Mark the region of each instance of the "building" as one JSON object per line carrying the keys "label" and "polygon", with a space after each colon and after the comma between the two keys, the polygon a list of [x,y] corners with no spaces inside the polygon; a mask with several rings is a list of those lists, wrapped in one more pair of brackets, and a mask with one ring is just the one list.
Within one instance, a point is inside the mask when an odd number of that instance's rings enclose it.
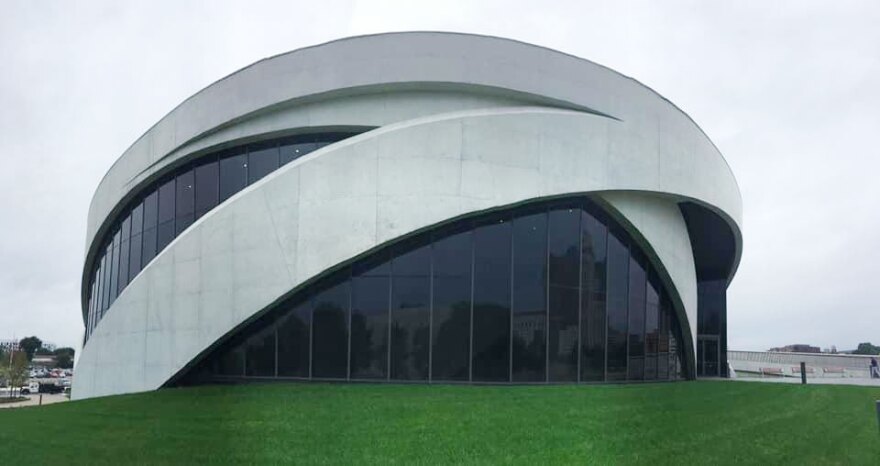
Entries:
{"label": "building", "polygon": [[0,340],[0,349],[7,351],[14,351],[18,350],[19,346],[19,341],[14,339],[9,339],[7,340]]}
{"label": "building", "polygon": [[807,344],[794,344],[790,345],[787,345],[783,347],[778,347],[769,349],[768,351],[773,352],[787,352],[810,353],[821,353],[821,349]]}
{"label": "building", "polygon": [[82,278],[82,310],[86,331],[72,396],[79,398],[156,389],[167,386],[259,379],[522,383],[668,380],[726,373],[726,291],[741,255],[741,197],[734,176],[718,149],[686,114],[651,89],[608,68],[557,51],[505,39],[462,34],[420,32],[384,34],[343,39],[262,60],[220,80],[181,103],[126,150],[99,184],[89,211],[86,254]]}

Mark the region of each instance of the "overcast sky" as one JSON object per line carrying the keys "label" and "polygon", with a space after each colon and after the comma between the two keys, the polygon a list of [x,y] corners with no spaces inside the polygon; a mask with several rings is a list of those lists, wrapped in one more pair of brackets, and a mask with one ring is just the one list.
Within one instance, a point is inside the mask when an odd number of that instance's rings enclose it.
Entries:
{"label": "overcast sky", "polygon": [[79,291],[88,205],[102,175],[133,141],[181,101],[225,75],[270,55],[351,35],[401,30],[442,30],[498,35],[550,47],[606,65],[653,88],[688,113],[720,148],[738,179],[744,202],[744,252],[739,270],[728,294],[729,347],[758,350],[797,342],[849,350],[862,341],[880,342],[880,253],[877,248],[880,218],[880,1],[629,2],[477,1],[209,1],[93,2],[6,0],[0,15],[0,155],[5,162],[0,173],[0,339],[34,334],[57,344],[75,346],[82,337]]}

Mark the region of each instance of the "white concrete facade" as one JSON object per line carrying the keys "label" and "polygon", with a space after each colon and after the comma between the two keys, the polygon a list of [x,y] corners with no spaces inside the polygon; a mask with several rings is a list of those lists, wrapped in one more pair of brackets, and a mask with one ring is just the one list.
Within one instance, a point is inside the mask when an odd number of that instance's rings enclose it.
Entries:
{"label": "white concrete facade", "polygon": [[687,227],[676,204],[693,201],[724,218],[737,238],[735,266],[741,251],[741,199],[735,179],[721,154],[690,118],[659,95],[635,81],[593,63],[554,51],[504,39],[446,33],[402,33],[350,38],[288,53],[258,62],[209,86],[173,110],[120,157],[99,185],[90,207],[84,277],[86,283],[101,237],[125,201],[144,185],[178,164],[225,145],[323,128],[375,128],[358,136],[337,142],[284,166],[224,202],[182,233],[134,278],[114,302],[85,345],[77,363],[74,399],[151,390],[161,387],[217,341],[323,274],[389,243],[447,221],[540,198],[592,193],[623,223],[648,254],[673,298],[680,322],[688,328],[686,356],[693,360],[696,337],[696,273]]}

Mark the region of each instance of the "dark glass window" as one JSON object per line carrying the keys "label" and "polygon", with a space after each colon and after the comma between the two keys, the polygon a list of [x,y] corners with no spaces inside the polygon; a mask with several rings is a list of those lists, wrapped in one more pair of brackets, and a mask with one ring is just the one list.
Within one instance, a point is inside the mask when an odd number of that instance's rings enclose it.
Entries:
{"label": "dark glass window", "polygon": [[359,379],[380,378],[387,378],[390,287],[390,267],[386,253],[378,258],[379,263],[373,262],[354,267],[352,281],[351,349],[351,377]]}
{"label": "dark glass window", "polygon": [[103,308],[104,299],[103,292],[104,289],[103,284],[103,258],[98,261],[98,269],[96,272],[96,294],[97,298],[94,313],[95,314],[93,320],[94,320],[93,327],[97,325],[97,321],[99,320],[100,313]]}
{"label": "dark glass window", "polygon": [[547,281],[547,214],[543,212],[513,219],[513,248],[512,357],[512,380],[517,382],[538,381],[546,381],[546,355]]}
{"label": "dark glass window", "polygon": [[144,201],[144,227],[142,251],[142,269],[156,256],[157,252],[158,198],[158,192],[154,191],[147,196]]}
{"label": "dark glass window", "polygon": [[245,343],[245,375],[259,377],[274,377],[276,364],[275,357],[276,352],[275,329],[275,325],[268,325],[251,335]]}
{"label": "dark glass window", "polygon": [[668,366],[670,315],[670,311],[669,302],[665,296],[661,296],[660,305],[660,324],[658,346],[657,378],[661,380],[668,379],[669,375]]}
{"label": "dark glass window", "polygon": [[112,254],[110,257],[110,265],[109,269],[110,273],[110,277],[109,304],[112,305],[118,295],[119,264],[120,248],[120,233],[118,228],[113,235],[112,248]]}
{"label": "dark glass window", "polygon": [[283,377],[310,377],[310,351],[311,303],[307,301],[293,306],[279,319],[278,328],[278,376]]}
{"label": "dark glass window", "polygon": [[627,247],[622,239],[622,234],[617,231],[612,231],[607,237],[607,294],[606,298],[607,312],[607,381],[626,380],[627,372],[627,299],[629,276],[629,265],[630,259]]}
{"label": "dark glass window", "polygon": [[647,284],[645,323],[645,361],[644,368],[646,380],[653,380],[657,378],[657,358],[659,339],[659,318],[660,308],[659,287],[657,283],[658,278],[651,272]]}
{"label": "dark glass window", "polygon": [[176,201],[175,210],[176,214],[175,229],[175,236],[179,235],[194,222],[194,207],[195,203],[194,190],[194,174],[191,169],[178,175],[176,181]]}
{"label": "dark glass window", "polygon": [[563,208],[549,211],[548,218],[549,280],[549,296],[548,375],[550,381],[578,381],[579,319],[580,219],[581,212],[579,208]]}
{"label": "dark glass window", "polygon": [[474,230],[473,341],[472,381],[509,381],[510,350],[511,250],[511,222],[498,219],[492,223],[483,225]]}
{"label": "dark glass window", "polygon": [[270,143],[270,144],[254,146],[249,149],[248,160],[248,184],[252,184],[273,171],[279,167],[279,151],[276,143]]}
{"label": "dark glass window", "polygon": [[581,345],[582,350],[581,361],[581,381],[600,381],[605,379],[606,303],[606,246],[607,228],[595,215],[585,210],[581,212],[581,240],[582,244],[581,259],[582,288],[581,303]]}
{"label": "dark glass window", "polygon": [[429,327],[430,317],[430,279],[431,255],[429,246],[422,246],[394,258],[392,262],[391,341],[390,353],[392,378],[406,380],[426,380],[428,376],[428,368],[430,331]]}
{"label": "dark glass window", "polygon": [[198,166],[194,169],[195,187],[195,219],[199,218],[219,204],[219,164],[215,159]]}
{"label": "dark glass window", "polygon": [[162,185],[158,191],[158,217],[157,240],[157,254],[163,250],[175,237],[174,219],[175,213],[175,180],[173,178]]}
{"label": "dark glass window", "polygon": [[288,143],[283,143],[280,147],[280,165],[284,165],[305,155],[315,150],[316,146],[314,142],[297,142],[293,141]]}
{"label": "dark glass window", "polygon": [[102,318],[106,310],[110,305],[110,277],[111,279],[110,267],[112,256],[112,243],[107,245],[102,260],[103,280],[103,304],[99,318]]}
{"label": "dark glass window", "polygon": [[234,155],[227,155],[220,159],[219,166],[219,200],[222,202],[243,189],[247,184],[247,156],[243,153],[239,153]]}
{"label": "dark glass window", "polygon": [[129,214],[122,222],[120,230],[120,250],[118,281],[118,295],[128,285],[130,239],[131,231],[131,218]]}
{"label": "dark glass window", "polygon": [[245,363],[245,354],[244,347],[240,344],[235,346],[226,348],[221,354],[217,361],[216,369],[216,373],[222,376],[229,376],[240,377],[244,375]]}
{"label": "dark glass window", "polygon": [[343,379],[347,377],[348,354],[348,335],[349,281],[344,281],[320,293],[313,300],[313,359],[312,376],[318,378],[336,378]]}
{"label": "dark glass window", "polygon": [[139,203],[132,211],[131,216],[131,237],[129,267],[129,281],[133,280],[141,269],[142,248],[143,218],[143,204]]}
{"label": "dark glass window", "polygon": [[629,268],[628,326],[629,336],[628,340],[629,356],[629,362],[628,379],[633,380],[644,380],[645,332],[646,277],[644,265],[644,259],[632,251]]}
{"label": "dark glass window", "polygon": [[433,322],[432,379],[437,380],[465,381],[469,379],[471,299],[472,233],[467,231],[450,235],[433,243]]}

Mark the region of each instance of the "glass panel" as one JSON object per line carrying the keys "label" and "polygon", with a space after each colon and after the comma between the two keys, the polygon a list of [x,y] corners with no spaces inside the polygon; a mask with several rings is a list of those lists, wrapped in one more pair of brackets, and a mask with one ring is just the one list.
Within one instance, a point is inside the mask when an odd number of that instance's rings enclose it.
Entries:
{"label": "glass panel", "polygon": [[136,275],[138,274],[141,269],[141,260],[142,242],[143,234],[137,234],[132,237],[130,244],[129,274],[129,281],[133,280]]}
{"label": "glass panel", "polygon": [[219,166],[219,200],[222,202],[241,190],[247,185],[247,156],[243,153],[229,156],[220,159]]}
{"label": "glass panel", "polygon": [[607,261],[607,312],[607,381],[625,380],[627,375],[627,290],[629,278],[629,253],[626,246],[621,239],[621,234],[614,230],[607,237]]}
{"label": "glass panel", "polygon": [[113,236],[112,247],[112,255],[110,259],[110,280],[109,284],[110,288],[109,297],[111,307],[118,294],[119,265],[120,247],[120,231],[117,229]]}
{"label": "glass panel", "polygon": [[112,255],[112,243],[106,246],[104,256],[102,260],[103,280],[103,306],[99,318],[102,318],[106,310],[110,305],[110,277],[111,279],[110,267]]}
{"label": "glass panel", "polygon": [[245,375],[259,377],[275,377],[275,371],[276,336],[274,325],[268,325],[251,335],[245,343]]}
{"label": "glass panel", "polygon": [[237,345],[233,347],[227,347],[221,354],[217,361],[216,374],[223,376],[229,376],[240,377],[244,375],[244,365],[245,353],[242,345]]}
{"label": "glass panel", "polygon": [[629,352],[629,363],[628,380],[644,380],[645,327],[646,283],[646,273],[644,267],[644,260],[636,251],[632,251],[629,272],[629,293],[628,304],[629,314],[628,318],[629,326],[629,336],[628,340]]}
{"label": "glass panel", "polygon": [[581,263],[582,282],[581,311],[582,352],[581,359],[581,381],[601,381],[605,379],[606,294],[606,244],[607,230],[604,224],[588,211],[581,211],[581,240],[582,244]]}
{"label": "glass panel", "polygon": [[517,382],[546,381],[546,366],[547,268],[547,214],[541,213],[513,219],[513,306],[512,380]]}
{"label": "glass panel", "polygon": [[139,203],[132,211],[131,218],[131,231],[132,235],[131,237],[129,267],[129,283],[136,276],[141,269],[142,240],[143,222],[143,204]]}
{"label": "glass panel", "polygon": [[278,377],[309,377],[310,353],[310,339],[311,305],[309,301],[292,307],[284,316],[279,319],[278,328]]}
{"label": "glass panel", "polygon": [[194,208],[195,204],[194,189],[194,174],[192,169],[178,175],[176,181],[176,204],[175,208],[176,216],[176,231],[175,236],[179,235],[194,222]]}
{"label": "glass panel", "polygon": [[669,341],[670,312],[668,300],[662,295],[660,302],[660,324],[658,346],[657,379],[666,380],[669,376],[668,363]]}
{"label": "glass panel", "polygon": [[103,274],[104,266],[104,256],[102,255],[98,263],[99,264],[98,269],[96,273],[96,279],[98,286],[98,302],[96,310],[96,321],[100,320],[101,312],[103,311],[105,302],[105,298],[104,273]]}
{"label": "glass panel", "polygon": [[282,143],[280,150],[280,165],[284,165],[315,150],[316,146],[314,142],[293,142],[289,143]]}
{"label": "glass panel", "polygon": [[437,240],[433,246],[433,322],[432,379],[437,380],[452,380],[465,381],[469,379],[471,297],[472,233],[468,231]]}
{"label": "glass panel", "polygon": [[474,381],[509,381],[510,347],[511,250],[511,225],[509,221],[497,220],[493,223],[474,229],[473,338],[473,354],[472,369]]}
{"label": "glass panel", "polygon": [[155,257],[157,251],[157,230],[158,208],[158,192],[152,192],[144,199],[144,225],[142,261],[141,270]]}
{"label": "glass panel", "polygon": [[271,143],[267,145],[255,145],[249,148],[248,161],[248,184],[252,184],[278,168],[279,164],[279,151],[276,143]]}
{"label": "glass panel", "polygon": [[660,309],[657,277],[652,273],[650,273],[647,285],[645,325],[645,379],[649,380],[653,380],[657,378],[657,358],[659,338],[659,315]]}
{"label": "glass panel", "polygon": [[[387,378],[390,284],[390,264],[386,260],[378,264],[374,262],[355,267],[352,280],[351,352],[351,378]],[[387,253],[376,259],[383,260],[387,258]]]}
{"label": "glass panel", "polygon": [[121,293],[128,283],[129,263],[129,249],[131,229],[131,217],[129,216],[123,220],[120,233],[121,235],[118,280],[118,293]]}
{"label": "glass panel", "polygon": [[158,191],[159,202],[158,213],[157,246],[157,254],[163,250],[173,239],[175,235],[174,223],[175,207],[175,180],[173,179],[161,185]]}
{"label": "glass panel", "polygon": [[215,159],[199,166],[194,169],[195,187],[195,219],[199,218],[219,204],[219,164]]}
{"label": "glass panel", "polygon": [[349,292],[349,281],[344,281],[318,294],[313,300],[313,359],[312,376],[318,378],[336,378],[343,379],[347,377],[348,354],[348,328]]}
{"label": "glass panel", "polygon": [[392,286],[391,331],[391,375],[392,379],[413,380],[426,380],[428,377],[430,305],[430,246],[424,246],[394,258],[392,262],[393,281]]}
{"label": "glass panel", "polygon": [[549,254],[549,296],[548,375],[550,381],[577,381],[578,371],[579,296],[580,238],[580,209],[565,208],[549,212],[548,240]]}

